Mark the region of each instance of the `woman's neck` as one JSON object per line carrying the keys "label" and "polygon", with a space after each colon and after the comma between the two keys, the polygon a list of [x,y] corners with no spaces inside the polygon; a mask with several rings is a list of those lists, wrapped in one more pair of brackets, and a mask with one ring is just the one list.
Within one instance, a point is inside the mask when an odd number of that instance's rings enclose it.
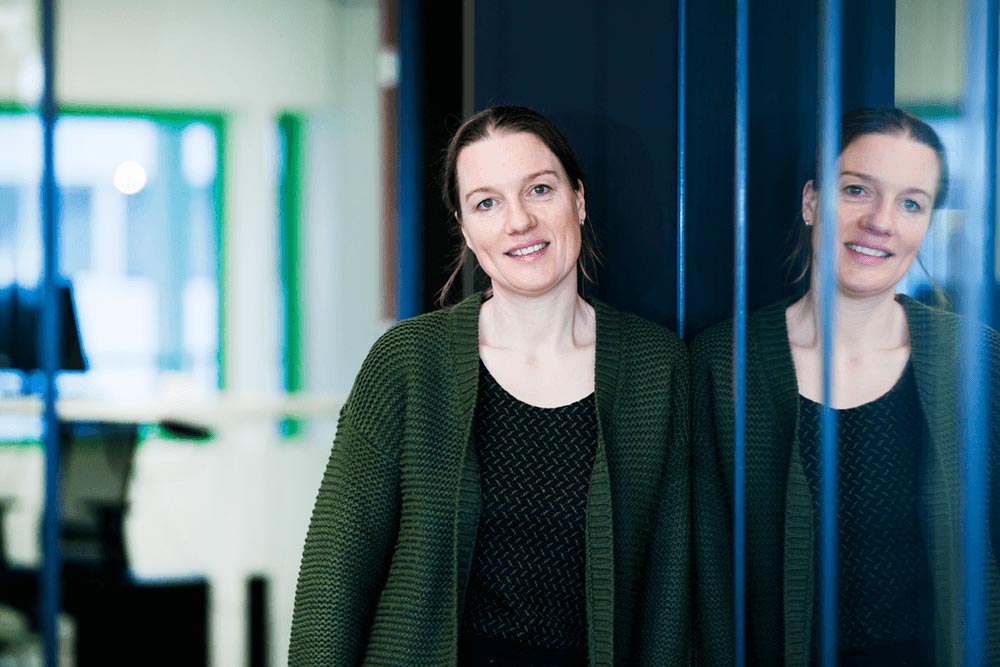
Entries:
{"label": "woman's neck", "polygon": [[481,306],[479,325],[480,329],[480,343],[490,347],[533,352],[567,350],[593,344],[594,318],[593,309],[576,293],[576,280],[564,280],[560,285],[543,295],[535,296],[524,296],[494,287],[492,297]]}
{"label": "woman's neck", "polygon": [[[904,310],[896,301],[892,292],[888,291],[877,295],[861,296],[839,293],[836,300],[835,315],[834,348],[838,354],[846,354],[848,358],[864,356],[868,352],[893,349],[909,345],[909,339]],[[819,300],[815,289],[811,289],[804,297],[789,308],[788,319],[791,344],[803,347],[818,347],[821,339]]]}

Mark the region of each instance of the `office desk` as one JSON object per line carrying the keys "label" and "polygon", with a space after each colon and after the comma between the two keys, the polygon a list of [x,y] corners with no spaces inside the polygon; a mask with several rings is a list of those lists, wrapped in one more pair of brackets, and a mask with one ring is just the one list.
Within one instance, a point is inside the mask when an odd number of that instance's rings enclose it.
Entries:
{"label": "office desk", "polygon": [[[246,613],[248,601],[247,582],[260,574],[273,583],[269,598],[274,664],[280,664],[287,635],[299,555],[314,498],[329,452],[336,415],[341,403],[336,397],[220,397],[203,405],[183,406],[180,401],[138,402],[112,407],[103,402],[62,399],[59,406],[65,416],[127,420],[167,417],[193,421],[200,414],[213,426],[214,437],[206,444],[157,438],[141,443],[134,463],[125,532],[133,578],[146,585],[198,577],[208,582],[211,663],[217,665],[244,665],[248,643]],[[35,536],[41,509],[42,449],[38,445],[0,448],[0,494],[18,497],[9,532]],[[290,442],[280,440],[274,425],[276,416],[317,417],[307,435]],[[38,563],[37,542],[33,538],[15,546],[17,561],[28,566]],[[17,399],[20,414],[38,414],[40,403]],[[0,398],[0,407],[7,408],[13,402]]]}

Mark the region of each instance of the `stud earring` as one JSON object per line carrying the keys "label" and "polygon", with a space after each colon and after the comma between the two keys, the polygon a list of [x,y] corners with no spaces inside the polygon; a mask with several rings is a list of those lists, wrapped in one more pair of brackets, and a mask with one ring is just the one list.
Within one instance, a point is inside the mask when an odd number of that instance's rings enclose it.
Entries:
{"label": "stud earring", "polygon": [[811,226],[812,224],[811,220],[803,218],[803,221],[806,226]]}
{"label": "stud earring", "polygon": [[580,219],[579,223],[581,227],[582,226],[584,225],[585,221],[584,219]]}

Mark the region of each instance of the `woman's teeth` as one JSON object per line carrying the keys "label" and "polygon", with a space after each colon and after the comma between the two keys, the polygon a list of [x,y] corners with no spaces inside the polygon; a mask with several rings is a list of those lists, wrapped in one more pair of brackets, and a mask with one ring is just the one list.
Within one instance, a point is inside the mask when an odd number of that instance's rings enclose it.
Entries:
{"label": "woman's teeth", "polygon": [[524,256],[541,250],[549,245],[548,241],[537,244],[505,253],[510,256]]}
{"label": "woman's teeth", "polygon": [[846,243],[846,247],[851,250],[868,256],[877,257],[886,257],[890,256],[890,253],[883,251],[870,248],[850,243]]}

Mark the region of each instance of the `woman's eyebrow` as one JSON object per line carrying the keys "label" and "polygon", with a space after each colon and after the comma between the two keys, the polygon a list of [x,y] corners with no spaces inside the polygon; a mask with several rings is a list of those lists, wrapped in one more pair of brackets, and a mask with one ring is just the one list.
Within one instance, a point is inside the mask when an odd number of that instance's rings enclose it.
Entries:
{"label": "woman's eyebrow", "polygon": [[840,176],[853,176],[857,178],[871,182],[878,182],[880,180],[866,173],[846,170],[840,172]]}
{"label": "woman's eyebrow", "polygon": [[465,201],[470,200],[474,194],[481,192],[491,192],[492,188],[486,186],[482,186],[472,190],[468,192],[465,196]]}
{"label": "woman's eyebrow", "polygon": [[555,170],[543,170],[530,174],[523,179],[524,182],[533,180],[542,176],[550,176],[554,177],[558,179],[559,175]]}
{"label": "woman's eyebrow", "polygon": [[[868,174],[862,172],[850,171],[842,171],[840,175],[843,176],[852,176],[865,181],[873,183],[880,184],[881,180]],[[903,192],[920,194],[932,200],[934,199],[929,193],[921,188],[916,187],[912,187],[904,190]]]}

